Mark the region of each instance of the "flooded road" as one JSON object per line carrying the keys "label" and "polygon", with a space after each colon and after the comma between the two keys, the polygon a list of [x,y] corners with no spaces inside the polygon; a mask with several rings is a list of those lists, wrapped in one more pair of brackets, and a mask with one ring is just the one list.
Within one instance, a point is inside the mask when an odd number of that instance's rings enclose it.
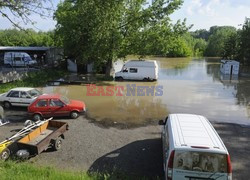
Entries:
{"label": "flooded road", "polygon": [[[224,122],[244,124],[250,125],[250,76],[238,77],[223,76],[219,71],[220,63],[219,59],[202,59],[180,58],[152,58],[156,60],[159,66],[159,78],[157,82],[135,82],[129,81],[119,82],[97,82],[96,86],[80,85],[51,86],[43,88],[43,93],[58,93],[66,96],[71,99],[75,99],[85,101],[87,108],[87,118],[108,126],[118,125],[119,124],[129,127],[146,125],[151,123],[156,124],[158,120],[166,117],[168,113],[191,113],[204,115],[210,120],[216,122]],[[116,62],[115,71],[121,70],[121,62]],[[135,87],[135,92],[130,91]],[[143,89],[143,93],[137,89]]]}

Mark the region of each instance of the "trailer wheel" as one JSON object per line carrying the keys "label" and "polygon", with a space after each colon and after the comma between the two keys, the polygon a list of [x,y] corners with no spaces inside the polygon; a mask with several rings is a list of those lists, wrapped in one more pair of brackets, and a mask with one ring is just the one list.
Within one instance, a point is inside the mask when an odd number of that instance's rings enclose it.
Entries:
{"label": "trailer wheel", "polygon": [[4,106],[7,110],[8,109],[11,107],[11,103],[7,101],[4,102]]}
{"label": "trailer wheel", "polygon": [[57,139],[52,141],[52,146],[53,150],[57,151],[57,150],[61,149],[62,144],[62,140],[59,136]]}
{"label": "trailer wheel", "polygon": [[5,161],[9,158],[10,154],[10,150],[7,148],[3,150],[0,155],[1,160]]}

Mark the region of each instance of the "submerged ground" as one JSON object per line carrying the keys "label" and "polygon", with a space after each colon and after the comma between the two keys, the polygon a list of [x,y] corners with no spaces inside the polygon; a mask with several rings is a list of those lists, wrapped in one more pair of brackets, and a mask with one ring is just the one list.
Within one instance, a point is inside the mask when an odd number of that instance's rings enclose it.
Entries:
{"label": "submerged ground", "polygon": [[[166,117],[168,113],[191,113],[204,115],[211,121],[222,138],[230,153],[233,165],[233,175],[234,179],[247,179],[250,174],[248,170],[250,165],[250,125],[250,76],[242,70],[240,76],[226,76],[221,74],[219,70],[220,62],[216,59],[169,59],[159,58],[157,61],[160,67],[159,74],[159,80],[156,82],[126,82],[100,81],[94,85],[105,88],[108,86],[124,86],[123,96],[87,96],[88,84],[80,85],[48,86],[40,89],[45,93],[60,93],[72,99],[76,99],[84,101],[87,106],[87,114],[75,120],[64,118],[55,119],[65,121],[69,123],[70,130],[65,134],[66,138],[62,149],[57,152],[45,152],[34,158],[29,160],[39,165],[51,165],[62,169],[66,168],[70,170],[81,170],[91,172],[109,173],[115,170],[124,172],[131,175],[148,176],[150,177],[163,176],[162,162],[162,151],[160,137],[161,128],[157,124],[158,120]],[[6,117],[11,120],[11,124],[0,127],[0,141],[13,134],[18,129],[23,126],[23,123],[27,118],[26,108],[14,108],[6,111]],[[128,85],[132,85],[150,87],[163,86],[163,93],[161,96],[127,96],[126,89]],[[121,62],[116,63],[116,70],[121,69]]]}

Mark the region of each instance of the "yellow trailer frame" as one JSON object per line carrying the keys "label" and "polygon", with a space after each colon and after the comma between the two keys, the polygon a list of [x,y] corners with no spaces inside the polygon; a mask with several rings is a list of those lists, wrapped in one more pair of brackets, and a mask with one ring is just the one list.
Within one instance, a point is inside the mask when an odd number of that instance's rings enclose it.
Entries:
{"label": "yellow trailer frame", "polygon": [[4,160],[4,161],[8,159],[10,155],[10,150],[8,148],[9,145],[13,143],[13,141],[5,141],[1,143],[0,146],[0,160]]}

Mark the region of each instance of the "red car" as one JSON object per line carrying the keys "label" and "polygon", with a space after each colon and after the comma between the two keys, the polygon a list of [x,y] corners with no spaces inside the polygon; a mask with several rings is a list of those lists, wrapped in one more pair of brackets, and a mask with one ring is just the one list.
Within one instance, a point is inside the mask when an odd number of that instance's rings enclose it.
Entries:
{"label": "red car", "polygon": [[76,119],[79,115],[80,113],[84,113],[86,110],[85,104],[83,102],[75,100],[70,100],[67,98],[63,96],[59,95],[41,95],[28,107],[28,111],[30,115],[32,115],[34,120],[40,120],[46,117],[66,116],[70,116],[71,118]]}

